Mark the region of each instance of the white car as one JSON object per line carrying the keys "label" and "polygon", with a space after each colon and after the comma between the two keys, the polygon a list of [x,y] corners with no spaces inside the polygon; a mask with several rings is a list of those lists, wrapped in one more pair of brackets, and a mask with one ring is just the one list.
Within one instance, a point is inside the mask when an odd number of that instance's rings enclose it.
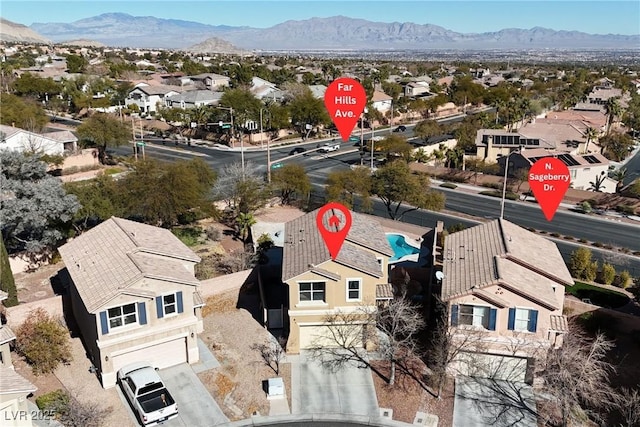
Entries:
{"label": "white car", "polygon": [[340,144],[328,143],[329,144],[324,144],[321,148],[320,146],[319,152],[323,152],[326,153],[330,152],[337,151],[340,149]]}

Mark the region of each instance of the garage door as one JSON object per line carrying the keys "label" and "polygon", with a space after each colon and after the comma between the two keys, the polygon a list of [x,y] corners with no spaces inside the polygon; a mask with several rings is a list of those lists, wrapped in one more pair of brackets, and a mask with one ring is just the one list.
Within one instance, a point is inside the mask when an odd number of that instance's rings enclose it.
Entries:
{"label": "garage door", "polygon": [[514,382],[525,382],[528,360],[525,358],[490,354],[467,353],[462,351],[457,358],[457,373],[465,376],[489,378]]}
{"label": "garage door", "polygon": [[326,347],[337,347],[346,342],[353,343],[357,346],[362,346],[362,331],[360,327],[348,326],[343,327],[337,326],[326,327],[328,326],[300,326],[300,349],[306,349],[319,346]]}
{"label": "garage door", "polygon": [[152,344],[147,347],[118,355],[113,356],[113,363],[114,371],[118,370],[122,367],[131,363],[145,361],[150,362],[152,366],[161,369],[182,363],[187,362],[187,355],[186,338],[179,339],[157,344]]}

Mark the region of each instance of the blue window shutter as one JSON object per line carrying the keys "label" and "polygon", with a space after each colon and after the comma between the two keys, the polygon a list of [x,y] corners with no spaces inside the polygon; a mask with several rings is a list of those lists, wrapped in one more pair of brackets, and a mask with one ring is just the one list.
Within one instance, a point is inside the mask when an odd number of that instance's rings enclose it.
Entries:
{"label": "blue window shutter", "polygon": [[139,322],[142,326],[143,325],[147,324],[146,307],[146,303],[144,302],[139,302],[138,305]]}
{"label": "blue window shutter", "polygon": [[494,331],[496,330],[496,325],[497,309],[491,308],[489,314],[489,316],[488,329]]}
{"label": "blue window shutter", "polygon": [[183,311],[183,296],[182,291],[180,291],[176,293],[177,312],[180,313],[184,312]]}
{"label": "blue window shutter", "polygon": [[108,334],[109,330],[108,326],[107,311],[103,311],[99,313],[101,325],[102,335],[104,335]]}
{"label": "blue window shutter", "polygon": [[451,306],[451,326],[458,326],[458,314],[459,306],[456,304],[455,304]]}
{"label": "blue window shutter", "polygon": [[529,312],[529,316],[528,331],[531,332],[536,332],[537,327],[537,323],[538,311],[536,310],[530,310]]}
{"label": "blue window shutter", "polygon": [[514,308],[509,308],[508,326],[508,330],[514,330],[515,328],[515,319],[516,309]]}
{"label": "blue window shutter", "polygon": [[156,297],[156,301],[157,315],[158,318],[162,318],[164,316],[163,309],[163,304],[162,297],[160,296],[158,297]]}

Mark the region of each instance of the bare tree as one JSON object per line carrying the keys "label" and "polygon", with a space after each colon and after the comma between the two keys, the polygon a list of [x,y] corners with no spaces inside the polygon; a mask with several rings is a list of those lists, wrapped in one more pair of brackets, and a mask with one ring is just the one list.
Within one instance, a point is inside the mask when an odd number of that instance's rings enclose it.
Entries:
{"label": "bare tree", "polygon": [[382,357],[389,362],[390,366],[389,384],[393,386],[395,382],[396,364],[416,356],[418,345],[417,335],[422,330],[425,325],[424,318],[421,312],[407,300],[398,298],[391,301],[389,305],[379,310],[376,317],[378,330],[382,331],[382,336],[379,341],[378,350]]}
{"label": "bare tree", "polygon": [[285,359],[286,338],[282,337],[270,339],[269,342],[261,344],[255,344],[250,348],[259,351],[261,357],[267,366],[273,370],[276,375],[279,375],[281,362]]}
{"label": "bare tree", "polygon": [[605,334],[599,334],[594,338],[587,337],[575,325],[570,324],[569,332],[564,335],[563,344],[560,348],[550,350],[542,362],[540,372],[545,384],[545,393],[548,397],[548,403],[551,410],[546,421],[553,425],[566,427],[573,422],[581,423],[588,416],[598,417],[595,410],[606,406],[611,400],[611,389],[609,377],[616,367],[605,360],[607,352],[615,345],[606,339]]}
{"label": "bare tree", "polygon": [[624,427],[632,427],[640,425],[640,389],[630,389],[623,387],[613,394],[612,399],[613,406],[619,411],[624,423]]}

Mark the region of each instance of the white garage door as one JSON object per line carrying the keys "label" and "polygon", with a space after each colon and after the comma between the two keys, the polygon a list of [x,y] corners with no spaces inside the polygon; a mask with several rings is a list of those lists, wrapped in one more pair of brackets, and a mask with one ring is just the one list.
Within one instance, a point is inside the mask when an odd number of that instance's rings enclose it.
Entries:
{"label": "white garage door", "polygon": [[176,365],[182,363],[187,362],[187,355],[186,338],[179,338],[179,339],[157,344],[152,344],[147,347],[118,355],[113,356],[113,363],[114,371],[118,370],[122,367],[132,363],[141,361],[150,362],[152,366],[161,369]]}
{"label": "white garage door", "polygon": [[457,373],[466,376],[478,377],[517,382],[525,382],[528,361],[526,358],[489,354],[469,353],[463,352],[458,355],[456,362]]}
{"label": "white garage door", "polygon": [[361,328],[350,326],[341,328],[337,326],[326,327],[328,326],[300,326],[300,349],[307,349],[320,346],[327,347],[338,347],[347,342],[351,345],[362,346],[362,332]]}

